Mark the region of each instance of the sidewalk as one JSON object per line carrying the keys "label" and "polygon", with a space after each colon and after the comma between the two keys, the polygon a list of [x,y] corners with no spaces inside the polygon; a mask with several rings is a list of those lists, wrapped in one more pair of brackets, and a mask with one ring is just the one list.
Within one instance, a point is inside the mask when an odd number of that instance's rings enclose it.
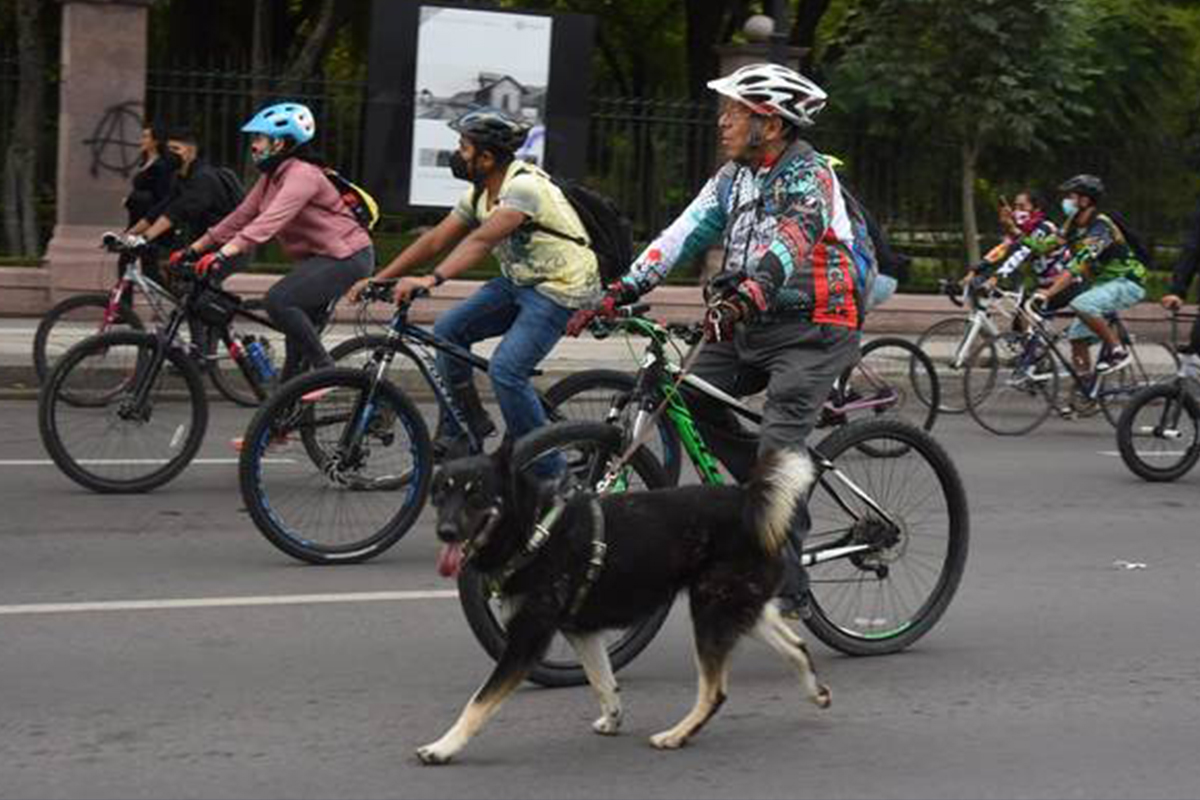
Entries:
{"label": "sidewalk", "polygon": [[[544,374],[537,382],[545,385],[577,371],[599,367],[622,370],[635,370],[642,348],[640,341],[619,336],[599,341],[586,335],[577,339],[563,338],[541,366]],[[864,330],[865,340],[882,335],[900,335],[911,340],[940,318],[963,316],[963,312],[941,295],[897,295],[871,312]],[[31,362],[32,342],[40,318],[25,316],[21,317],[0,317],[0,391],[11,397],[35,394],[37,383]],[[669,287],[658,288],[645,298],[652,306],[651,316],[670,321],[692,321],[700,318],[702,305],[698,287]],[[440,289],[436,297],[417,301],[410,318],[421,325],[430,325],[443,310],[457,304],[477,288],[478,283],[470,281],[449,281]],[[1169,336],[1169,324],[1163,311],[1155,304],[1143,303],[1122,315],[1130,329],[1142,340],[1165,341]],[[357,307],[344,303],[336,311],[335,322],[325,336],[328,348],[356,334]],[[273,280],[270,276],[248,275],[230,278],[229,289],[251,298],[263,293]],[[386,305],[376,305],[372,310],[372,319],[384,324],[391,313]],[[499,340],[482,341],[475,351],[488,358]],[[278,360],[284,351],[282,335],[269,332]],[[91,325],[80,323],[75,329],[80,340],[95,331]],[[376,333],[383,329],[372,325]]]}

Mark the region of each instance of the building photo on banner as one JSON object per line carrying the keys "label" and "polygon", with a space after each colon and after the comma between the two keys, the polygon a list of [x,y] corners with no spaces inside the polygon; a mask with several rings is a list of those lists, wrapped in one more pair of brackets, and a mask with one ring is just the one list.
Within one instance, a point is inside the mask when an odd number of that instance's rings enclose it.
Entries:
{"label": "building photo on banner", "polygon": [[447,123],[471,110],[490,106],[528,123],[533,130],[517,157],[541,165],[544,156],[546,91],[549,80],[552,18],[532,15],[423,6],[420,11],[414,92],[416,100],[413,127],[412,167],[408,201],[413,206],[452,206],[463,192],[462,182],[452,177],[448,160],[458,146],[458,135]]}

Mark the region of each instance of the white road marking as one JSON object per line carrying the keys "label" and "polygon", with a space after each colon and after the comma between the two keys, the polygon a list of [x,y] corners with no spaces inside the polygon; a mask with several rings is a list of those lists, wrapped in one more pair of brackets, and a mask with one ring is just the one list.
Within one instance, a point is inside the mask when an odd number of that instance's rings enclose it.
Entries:
{"label": "white road marking", "polygon": [[[1185,455],[1185,451],[1135,451],[1138,456],[1144,458],[1169,457],[1181,457]],[[1116,457],[1121,457],[1120,451],[1097,451],[1100,455]]]}
{"label": "white road marking", "polygon": [[22,604],[0,605],[0,616],[114,611],[161,610],[236,607],[401,601],[458,598],[456,590],[427,590],[423,591],[393,591],[320,594],[245,596],[144,600]]}
{"label": "white road marking", "polygon": [[[97,466],[165,464],[167,459],[79,459],[78,464]],[[39,466],[54,466],[54,461],[47,459],[9,459],[0,461],[0,467]],[[235,465],[239,463],[239,458],[197,458],[188,463],[195,465]],[[294,459],[263,459],[261,463],[272,464],[286,464],[297,463]]]}

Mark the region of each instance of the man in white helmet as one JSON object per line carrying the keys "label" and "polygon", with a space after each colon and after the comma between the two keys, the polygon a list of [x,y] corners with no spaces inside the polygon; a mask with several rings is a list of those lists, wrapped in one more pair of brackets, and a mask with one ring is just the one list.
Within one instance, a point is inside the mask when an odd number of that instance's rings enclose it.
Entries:
{"label": "man in white helmet", "polygon": [[[852,225],[838,180],[826,157],[818,153],[798,135],[826,103],[826,93],[796,71],[775,64],[751,64],[707,85],[723,96],[718,122],[720,144],[728,160],[688,206],[637,258],[628,275],[609,287],[599,307],[575,314],[567,332],[577,335],[595,315],[607,315],[653,288],[674,266],[700,258],[712,245],[724,242],[723,268],[705,290],[710,305],[721,309],[706,322],[707,344],[694,363],[693,373],[733,396],[742,396],[767,390],[763,424],[757,442],[757,455],[774,448],[802,449],[835,379],[857,360],[862,301],[855,286]],[[734,476],[743,481],[757,456],[751,437],[730,414],[691,397],[704,439]],[[796,558],[781,590],[782,610],[793,615],[804,614],[807,580]],[[792,526],[796,551],[809,523],[802,506]]]}

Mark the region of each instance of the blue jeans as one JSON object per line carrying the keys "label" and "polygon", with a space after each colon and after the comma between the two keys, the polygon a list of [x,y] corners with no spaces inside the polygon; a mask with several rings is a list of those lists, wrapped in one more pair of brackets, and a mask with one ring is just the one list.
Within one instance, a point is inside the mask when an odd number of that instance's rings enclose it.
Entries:
{"label": "blue jeans", "polygon": [[[531,287],[517,286],[504,276],[489,281],[463,302],[438,318],[433,329],[436,335],[468,349],[476,342],[496,336],[504,335],[492,357],[488,372],[509,436],[515,439],[545,424],[547,416],[530,381],[531,373],[560,339],[573,310],[557,304]],[[452,387],[473,380],[471,366],[439,352],[438,365],[443,376]],[[457,422],[442,408],[442,423],[452,432],[461,432]]]}

